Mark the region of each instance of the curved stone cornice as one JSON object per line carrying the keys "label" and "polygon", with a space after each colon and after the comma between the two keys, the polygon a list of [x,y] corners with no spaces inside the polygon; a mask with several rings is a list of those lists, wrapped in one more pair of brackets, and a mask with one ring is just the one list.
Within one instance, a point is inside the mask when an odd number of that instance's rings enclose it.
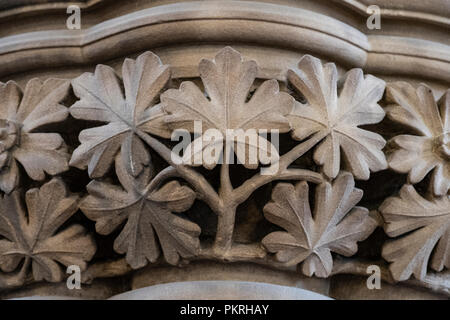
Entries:
{"label": "curved stone cornice", "polygon": [[343,4],[364,16],[368,15],[367,10],[370,5],[378,5],[380,8],[380,12],[383,17],[395,19],[405,19],[426,22],[448,27],[450,24],[450,18],[447,17],[450,15],[450,8],[446,0],[441,0],[435,1],[431,4],[421,0],[398,0],[394,1],[378,0],[333,0],[338,3]]}
{"label": "curved stone cornice", "polygon": [[26,13],[30,14],[39,13],[47,11],[50,11],[66,9],[70,5],[76,5],[82,8],[88,8],[99,3],[103,2],[105,0],[80,0],[76,1],[52,0],[14,0],[10,1],[5,1],[0,7],[1,10],[0,15],[0,19],[13,17],[22,14]]}
{"label": "curved stone cornice", "polygon": [[[378,5],[383,16],[388,18],[413,20],[431,23],[443,26],[450,26],[450,20],[448,17],[450,10],[445,0],[434,1],[433,4],[425,3],[420,0],[398,0],[394,2],[382,0],[333,0],[336,4],[345,6],[353,10],[363,16],[368,16],[367,9],[370,5]],[[0,8],[2,11],[0,14],[0,19],[16,16],[25,13],[38,14],[42,12],[61,10],[66,8],[68,3],[76,5],[83,9],[88,9],[95,5],[105,3],[109,0],[80,0],[76,1],[60,0],[14,0],[12,1],[5,1]]]}
{"label": "curved stone cornice", "polygon": [[241,1],[216,1],[202,2],[194,1],[159,6],[139,11],[106,21],[81,31],[73,31],[65,30],[32,32],[3,38],[0,50],[0,77],[44,67],[90,64],[116,58],[150,48],[163,47],[183,43],[211,43],[224,42],[254,44],[281,48],[296,51],[314,52],[327,59],[336,61],[350,67],[362,67],[371,72],[384,74],[420,76],[450,82],[450,46],[426,40],[382,35],[367,35],[355,28],[336,19],[314,12],[303,9],[270,4]]}

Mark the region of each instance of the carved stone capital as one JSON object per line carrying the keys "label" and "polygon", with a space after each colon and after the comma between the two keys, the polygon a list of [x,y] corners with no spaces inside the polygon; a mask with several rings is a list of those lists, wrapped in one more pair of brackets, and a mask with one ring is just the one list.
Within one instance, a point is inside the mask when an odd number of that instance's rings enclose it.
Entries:
{"label": "carved stone capital", "polygon": [[[259,281],[267,274],[271,284],[293,286],[300,281],[305,289],[348,298],[343,290],[330,290],[350,274],[353,286],[375,266],[388,289],[379,293],[391,298],[404,291],[416,298],[418,286],[437,298],[450,296],[450,49],[448,38],[442,37],[450,26],[444,10],[409,2],[375,1],[388,25],[377,33],[364,27],[369,1],[306,1],[299,3],[228,1],[196,1],[153,4],[137,0],[135,9],[128,8],[123,1],[116,1],[114,14],[108,0],[80,1],[76,4],[86,10],[86,26],[79,30],[49,29],[50,21],[44,19],[40,31],[30,30],[32,22],[44,13],[57,16],[68,3],[58,0],[3,4],[0,25],[13,17],[24,21],[23,30],[0,36],[0,142],[0,297],[11,297],[12,291],[27,294],[31,284],[43,295],[65,295],[66,267],[79,266],[87,297],[105,298],[121,293],[117,281],[128,278],[133,289],[160,284],[152,272],[171,283],[183,280],[174,270],[185,267],[193,291],[201,289],[195,281],[208,280],[213,287],[220,280]],[[410,31],[392,32],[393,26],[405,25],[405,21],[419,24]],[[99,22],[101,11],[111,19]],[[159,294],[153,286],[145,294]],[[215,275],[221,267],[225,276]]]}

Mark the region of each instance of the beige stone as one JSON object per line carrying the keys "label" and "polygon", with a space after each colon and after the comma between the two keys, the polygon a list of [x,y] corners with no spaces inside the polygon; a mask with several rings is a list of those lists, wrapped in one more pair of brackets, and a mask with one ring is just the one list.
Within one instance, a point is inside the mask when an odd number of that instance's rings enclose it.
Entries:
{"label": "beige stone", "polygon": [[[67,0],[29,1],[3,1],[0,8],[0,298],[158,299],[198,297],[216,299],[320,299],[326,296],[337,299],[440,299],[450,297],[450,93],[450,6],[448,1],[367,0],[241,1],[132,1],[92,0],[72,3],[82,7],[82,29],[67,30]],[[79,266],[83,290],[66,290],[67,266]],[[381,30],[367,28],[368,6],[380,6]],[[189,138],[182,155],[173,153],[177,141],[170,141],[175,130]],[[383,289],[369,290],[366,281],[375,266],[379,271]],[[228,136],[229,130],[246,134]],[[231,158],[240,163],[223,163]]]}

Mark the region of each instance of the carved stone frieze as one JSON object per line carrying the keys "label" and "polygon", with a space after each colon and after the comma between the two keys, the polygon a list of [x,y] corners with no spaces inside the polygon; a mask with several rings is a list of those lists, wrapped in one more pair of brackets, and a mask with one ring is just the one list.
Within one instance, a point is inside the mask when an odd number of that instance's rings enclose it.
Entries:
{"label": "carved stone frieze", "polygon": [[[296,269],[308,277],[329,278],[341,273],[361,274],[362,265],[377,264],[375,255],[365,254],[376,229],[392,238],[375,248],[386,266],[385,275],[391,282],[404,281],[449,294],[450,286],[436,288],[426,281],[430,275],[448,279],[450,232],[450,95],[448,91],[436,101],[430,88],[402,82],[388,82],[353,67],[340,78],[337,66],[306,54],[284,76],[285,81],[261,78],[259,65],[231,47],[223,47],[212,58],[202,58],[198,65],[198,78],[181,81],[171,76],[171,66],[164,64],[156,54],[147,51],[134,59],[125,59],[120,72],[104,64],[71,80],[30,80],[23,92],[15,82],[0,83],[0,188],[4,194],[0,200],[0,291],[35,282],[61,282],[64,278],[63,266],[78,265],[85,271],[84,283],[100,277],[125,275],[152,264],[182,266],[197,260],[213,260],[221,263],[248,262],[280,270]],[[364,200],[363,196],[376,171],[408,174],[406,185],[386,195],[375,205]],[[411,127],[414,132],[397,130],[385,149],[387,134],[382,130],[386,113],[392,122]],[[174,152],[173,132],[182,130],[192,140],[181,155]],[[213,161],[193,163],[192,158],[214,151]],[[244,140],[228,135],[230,129],[248,132]],[[237,162],[228,164],[226,142],[234,147],[231,157]],[[221,139],[206,139],[210,128],[221,134]],[[261,132],[277,132],[279,145],[274,138],[262,137]],[[258,155],[257,162],[250,162],[252,152]],[[97,250],[100,244],[110,250]]]}

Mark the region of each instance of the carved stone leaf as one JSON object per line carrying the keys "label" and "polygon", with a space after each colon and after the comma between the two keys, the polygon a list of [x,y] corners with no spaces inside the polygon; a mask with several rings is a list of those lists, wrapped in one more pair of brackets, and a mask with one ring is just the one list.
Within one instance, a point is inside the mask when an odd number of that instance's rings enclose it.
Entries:
{"label": "carved stone leaf", "polygon": [[393,138],[397,148],[388,158],[389,166],[396,171],[403,173],[409,173],[408,178],[411,185],[420,182],[429,172],[433,170],[431,184],[436,195],[446,195],[450,187],[450,89],[445,93],[440,101],[436,103],[432,91],[423,84],[416,88],[405,82],[396,82],[389,85],[387,89],[387,99],[391,104],[386,108],[388,117],[415,130],[419,135],[400,135]]}
{"label": "carved stone leaf", "polygon": [[437,271],[442,271],[444,267],[450,267],[450,196],[435,198],[430,201],[419,195],[412,185],[404,185],[398,197],[391,197],[385,200],[379,209],[385,220],[385,231],[391,237],[401,237],[387,242],[383,248],[382,255],[387,261],[392,262],[390,269],[394,279],[400,281],[407,280],[413,273],[416,278],[421,279],[426,275],[429,260],[432,255],[430,267]]}
{"label": "carved stone leaf", "polygon": [[357,242],[365,239],[372,233],[376,226],[376,222],[368,215],[368,210],[364,208],[355,206],[360,200],[363,194],[361,190],[354,188],[353,176],[348,173],[343,173],[337,177],[333,184],[326,182],[319,185],[316,190],[314,216],[311,212],[308,196],[309,191],[308,184],[303,181],[294,185],[287,183],[280,183],[273,189],[272,200],[264,208],[264,215],[271,222],[287,230],[270,233],[261,241],[269,252],[276,253],[276,259],[288,265],[295,265],[302,262],[302,272],[310,277],[315,274],[319,277],[326,277],[330,275],[333,265],[331,251],[349,257],[357,252]]}
{"label": "carved stone leaf", "polygon": [[62,121],[68,117],[68,109],[60,103],[66,98],[69,92],[70,84],[69,80],[55,79],[49,79],[44,82],[37,79],[33,79],[28,82],[23,93],[16,83],[11,81],[5,84],[0,82],[0,189],[8,194],[17,186],[19,179],[19,172],[16,161],[20,162],[30,178],[40,181],[44,179],[46,173],[53,175],[68,170],[68,160],[69,156],[66,150],[66,146],[61,136],[56,133],[40,133],[34,132],[41,126]]}
{"label": "carved stone leaf", "polygon": [[64,277],[64,273],[59,264],[67,266],[78,265],[83,271],[86,267],[86,262],[92,258],[96,250],[96,246],[93,239],[81,225],[72,225],[60,231],[60,227],[77,211],[78,196],[68,194],[64,183],[60,180],[55,178],[38,189],[32,189],[27,192],[25,198],[28,211],[22,205],[19,192],[15,191],[10,195],[5,195],[0,202],[0,235],[5,238],[0,240],[0,269],[6,272],[11,272],[17,269],[23,259],[32,259],[31,264],[33,276],[36,281],[45,280],[53,282],[60,282]]}
{"label": "carved stone leaf", "polygon": [[387,168],[386,160],[382,150],[385,145],[385,140],[378,134],[359,128],[357,126],[378,123],[383,119],[385,114],[377,102],[382,98],[385,85],[384,81],[370,75],[364,75],[361,69],[352,69],[347,74],[341,91],[338,96],[338,77],[335,64],[329,63],[322,65],[319,59],[306,55],[300,61],[297,70],[288,70],[288,79],[298,91],[304,95],[307,100],[307,104],[297,102],[288,118],[291,123],[294,139],[301,140],[317,132],[326,134],[326,137],[315,150],[314,159],[317,164],[322,165],[324,173],[331,178],[335,178],[341,167],[341,150],[344,152],[347,167],[357,179],[368,180],[371,171],[379,171]]}
{"label": "carved stone leaf", "polygon": [[145,266],[149,262],[155,262],[160,255],[160,246],[167,262],[176,265],[181,257],[187,258],[195,255],[200,245],[198,237],[201,231],[198,225],[176,215],[172,212],[182,212],[189,209],[195,199],[195,194],[190,188],[181,185],[176,181],[171,181],[158,189],[151,185],[151,170],[147,166],[137,180],[127,174],[121,161],[116,160],[116,171],[123,188],[107,183],[94,180],[87,186],[89,194],[82,202],[81,209],[90,219],[96,221],[96,231],[101,234],[108,234],[115,230],[126,220],[126,224],[114,243],[114,249],[119,253],[126,253],[126,261],[135,269]]}
{"label": "carved stone leaf", "polygon": [[[209,129],[217,129],[225,139],[227,129],[234,130],[240,129],[245,130],[252,129],[256,131],[249,136],[256,136],[259,129],[278,130],[287,133],[290,129],[289,121],[284,117],[291,111],[293,104],[293,99],[290,95],[279,91],[279,86],[276,80],[265,81],[256,91],[248,102],[247,98],[257,74],[257,64],[253,61],[243,61],[240,53],[227,46],[217,54],[214,60],[203,59],[200,63],[199,68],[200,74],[207,96],[192,82],[183,82],[178,90],[170,89],[160,96],[164,110],[169,114],[164,118],[172,129],[184,129],[194,133],[194,121],[201,121],[203,132]],[[239,159],[247,167],[254,167],[244,159]],[[234,143],[243,144],[247,142],[235,140]],[[246,146],[254,149],[256,145],[250,145]]]}
{"label": "carved stone leaf", "polygon": [[164,113],[159,105],[154,105],[157,101],[159,92],[163,89],[170,77],[170,72],[168,66],[162,64],[159,58],[151,52],[147,52],[139,56],[136,60],[126,59],[122,67],[123,91],[121,81],[112,68],[103,65],[96,66],[95,74],[86,73],[72,81],[75,94],[81,99],[70,108],[71,115],[78,119],[99,121],[109,123],[99,127],[83,130],[79,137],[81,144],[74,152],[70,164],[83,169],[87,168],[90,178],[98,178],[103,176],[111,166],[116,154],[120,152],[129,173],[134,176],[138,176],[146,165],[150,163],[150,156],[143,143],[136,134],[135,130],[140,130],[167,138],[170,137],[170,132],[163,122]]}

